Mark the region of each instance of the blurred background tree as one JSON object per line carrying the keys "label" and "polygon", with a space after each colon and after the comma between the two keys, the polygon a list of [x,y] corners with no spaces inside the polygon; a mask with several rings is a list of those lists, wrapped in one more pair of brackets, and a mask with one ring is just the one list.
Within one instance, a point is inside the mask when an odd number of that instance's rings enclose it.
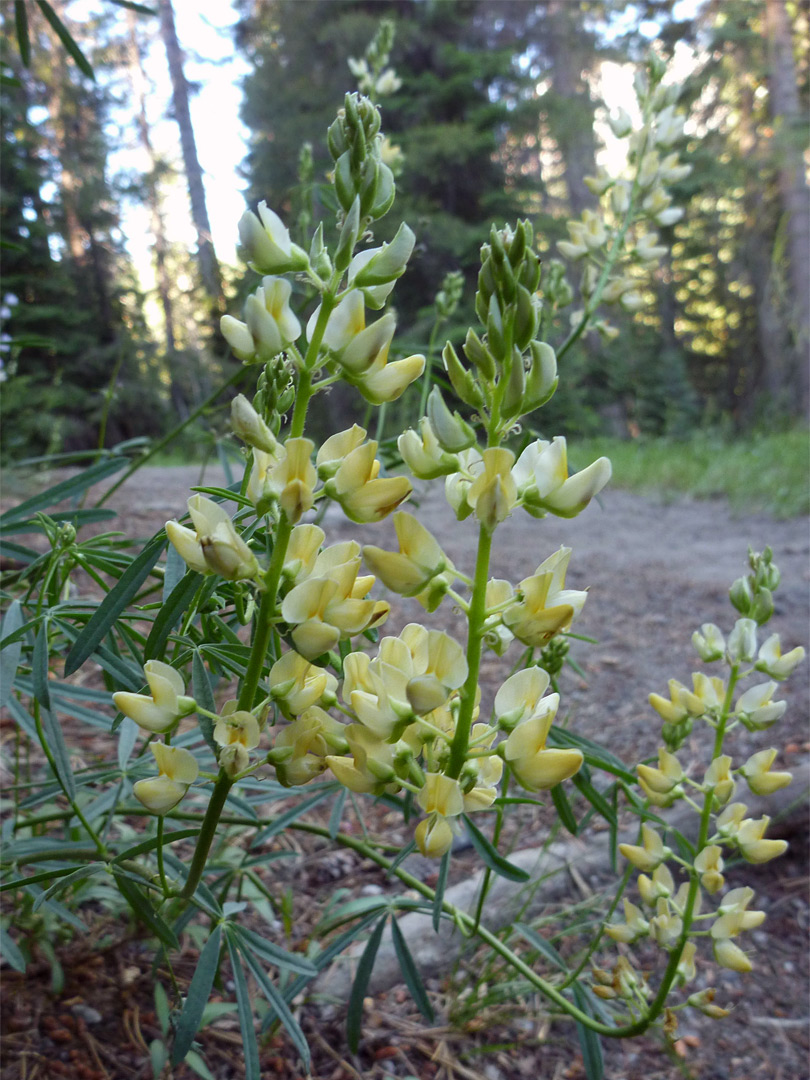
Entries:
{"label": "blurred background tree", "polygon": [[[557,433],[683,435],[707,425],[735,432],[790,424],[807,415],[810,275],[810,213],[806,177],[810,0],[233,0],[233,62],[245,67],[241,113],[248,139],[242,169],[248,206],[262,199],[293,222],[302,211],[330,228],[334,208],[324,204],[325,132],[345,91],[356,85],[347,61],[361,57],[384,17],[395,21],[392,64],[401,83],[382,100],[385,128],[399,160],[397,213],[380,223],[378,240],[388,239],[402,218],[417,232],[415,256],[397,294],[402,349],[424,348],[433,323],[435,295],[447,271],[461,270],[467,283],[461,306],[442,332],[457,338],[471,315],[478,251],[491,222],[530,216],[545,263],[554,258],[567,221],[594,203],[585,181],[604,160],[603,140],[610,144],[601,91],[618,103],[616,87],[649,48],[655,23],[659,49],[672,57],[691,116],[683,155],[695,168],[677,187],[685,218],[660,233],[671,250],[649,285],[645,309],[612,317],[621,337],[605,344],[591,335],[566,357],[565,388],[545,414]],[[12,457],[83,448],[143,434],[158,436],[189,415],[236,366],[223,349],[215,324],[225,302],[236,313],[241,270],[214,248],[189,107],[197,87],[185,74],[183,55],[195,42],[179,40],[168,2],[151,15],[99,0],[94,4],[54,3],[53,9],[93,68],[94,81],[59,41],[37,4],[27,4],[31,57],[23,65],[12,4],[0,8],[4,79],[0,91],[2,270],[3,454]],[[135,259],[122,227],[134,205],[145,206],[151,234],[149,267]],[[175,193],[186,188],[197,249],[177,242]],[[159,112],[178,121],[177,152],[165,153],[152,136]],[[152,85],[147,59],[159,56],[168,77],[160,90]],[[309,174],[300,175],[299,152],[303,139],[313,145]],[[132,146],[140,148],[140,166],[120,162]],[[212,116],[213,125],[236,124],[236,117]]]}

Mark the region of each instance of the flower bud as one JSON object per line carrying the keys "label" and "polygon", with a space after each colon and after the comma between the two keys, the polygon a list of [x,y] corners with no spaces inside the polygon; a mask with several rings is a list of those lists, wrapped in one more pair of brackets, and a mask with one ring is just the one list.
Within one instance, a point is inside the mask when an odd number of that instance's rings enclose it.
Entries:
{"label": "flower bud", "polygon": [[625,138],[632,130],[632,121],[628,113],[621,107],[616,115],[609,117],[609,123],[611,130],[616,138]]}
{"label": "flower bud", "polygon": [[476,437],[473,428],[461,418],[458,412],[451,413],[444,401],[438,387],[434,386],[428,398],[427,407],[427,415],[430,424],[442,449],[450,453],[458,453],[476,444]]}
{"label": "flower bud", "polygon": [[558,382],[556,354],[553,348],[545,342],[531,341],[530,346],[532,361],[526,380],[522,411],[525,415],[540,407],[548,401],[556,390]]}
{"label": "flower bud", "polygon": [[244,442],[250,446],[271,454],[277,450],[278,444],[267,425],[244,395],[239,394],[231,402],[231,427],[235,434]]}
{"label": "flower bud", "polygon": [[726,654],[730,664],[753,661],[757,648],[757,624],[753,619],[744,618],[737,621],[728,639]]}
{"label": "flower bud", "polygon": [[705,623],[692,634],[692,644],[701,659],[707,662],[712,662],[721,658],[725,651],[725,642],[722,632],[714,623]]}
{"label": "flower bud", "polygon": [[747,577],[740,577],[732,584],[729,594],[732,605],[745,616],[749,615],[753,601],[753,594],[750,583]]}

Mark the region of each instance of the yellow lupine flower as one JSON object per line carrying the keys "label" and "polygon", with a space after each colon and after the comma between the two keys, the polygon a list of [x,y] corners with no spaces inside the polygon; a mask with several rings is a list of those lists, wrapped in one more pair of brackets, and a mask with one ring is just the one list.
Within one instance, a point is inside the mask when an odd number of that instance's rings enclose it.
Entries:
{"label": "yellow lupine flower", "polygon": [[195,495],[188,500],[188,509],[194,526],[195,534],[174,521],[166,523],[166,531],[169,539],[192,570],[200,572],[214,572],[231,581],[253,578],[258,574],[259,566],[254,554],[238,534],[228,513],[222,506],[200,495]]}
{"label": "yellow lupine flower", "polygon": [[274,663],[269,674],[270,696],[281,708],[286,716],[297,716],[312,706],[330,699],[334,702],[337,685],[337,679],[329,672],[312,664],[293,650],[289,650]]}
{"label": "yellow lupine flower", "polygon": [[731,774],[732,758],[728,755],[720,755],[713,760],[704,775],[704,784],[713,790],[714,798],[719,805],[724,805],[733,796],[736,786]]}
{"label": "yellow lupine flower", "polygon": [[357,447],[348,453],[336,471],[333,479],[327,482],[325,490],[328,495],[340,504],[348,518],[359,523],[368,523],[381,520],[400,505],[411,493],[412,487],[407,477],[402,476],[379,478],[380,463],[376,456],[378,442],[372,441]]}
{"label": "yellow lupine flower", "polygon": [[641,825],[642,845],[620,844],[619,849],[622,855],[638,869],[647,872],[652,871],[667,859],[671,854],[671,850],[665,846],[657,832],[646,823]]}
{"label": "yellow lupine flower", "polygon": [[678,798],[682,796],[683,790],[680,784],[684,777],[683,770],[677,757],[662,747],[658,750],[659,767],[655,768],[642,764],[637,765],[639,784],[647,798],[655,805],[662,807],[670,806]]}
{"label": "yellow lupine flower", "polygon": [[441,858],[451,847],[454,834],[450,823],[441,815],[435,813],[419,822],[415,830],[414,837],[421,854],[428,858]]}
{"label": "yellow lupine flower", "polygon": [[609,459],[602,457],[581,471],[569,477],[568,473],[566,441],[564,437],[555,437],[551,443],[539,439],[528,446],[515,466],[514,473],[524,507],[535,516],[542,516],[548,512],[567,518],[577,516],[609,481],[612,469]]}
{"label": "yellow lupine flower", "polygon": [[217,757],[218,764],[229,777],[233,778],[247,769],[250,763],[250,751],[258,745],[260,736],[259,722],[250,712],[236,710],[236,702],[228,702],[214,729],[213,735],[220,748]]}
{"label": "yellow lupine flower", "polygon": [[162,815],[168,812],[182,800],[191,784],[197,779],[199,768],[194,755],[184,749],[159,743],[151,743],[150,747],[159,769],[158,777],[140,780],[133,785],[133,793],[143,805],[156,814]]}
{"label": "yellow lupine flower", "polygon": [[424,371],[426,361],[424,355],[416,354],[394,361],[387,361],[387,349],[379,353],[371,367],[356,377],[349,377],[348,381],[353,382],[366,400],[375,405],[379,405],[397,400],[410,385],[420,378]]}
{"label": "yellow lupine flower", "polygon": [[754,754],[747,760],[740,770],[753,794],[763,796],[768,795],[789,785],[793,778],[791,772],[771,772],[771,767],[777,755],[776,748],[770,748]]}
{"label": "yellow lupine flower", "polygon": [[721,707],[725,698],[726,688],[722,679],[716,676],[710,677],[701,672],[692,674],[693,684],[693,692],[684,687],[681,693],[681,702],[691,716],[698,718],[710,711]]}
{"label": "yellow lupine flower", "polygon": [[764,839],[764,833],[770,821],[770,817],[764,816],[758,820],[750,819],[743,820],[737,830],[735,839],[744,858],[749,862],[756,864],[764,863],[783,854],[788,846],[786,840],[774,840]]}
{"label": "yellow lupine flower", "polygon": [[481,454],[482,466],[466,493],[466,498],[482,525],[490,532],[510,515],[518,500],[517,486],[512,475],[511,469],[515,461],[514,454],[506,448],[488,448]]}
{"label": "yellow lupine flower", "polygon": [[417,797],[417,801],[421,808],[428,813],[436,812],[445,817],[457,816],[463,812],[464,808],[463,794],[458,780],[449,777],[441,773],[425,773],[425,782]]}
{"label": "yellow lupine flower", "polygon": [[431,479],[454,472],[458,466],[458,457],[454,454],[449,454],[440,445],[428,418],[424,417],[419,421],[418,430],[409,429],[399,436],[397,445],[404,462],[415,476],[421,479]]}
{"label": "yellow lupine flower", "polygon": [[640,937],[645,936],[649,933],[650,926],[639,907],[625,898],[623,902],[625,922],[608,924],[604,927],[606,934],[614,940],[625,943],[630,943]]}
{"label": "yellow lupine flower", "polygon": [[329,767],[339,781],[350,790],[359,793],[380,793],[397,778],[394,769],[395,746],[378,738],[361,724],[351,724],[344,731],[352,756],[328,755],[325,759]]}
{"label": "yellow lupine flower", "polygon": [[659,898],[663,897],[667,898],[675,894],[675,883],[671,872],[665,863],[661,863],[653,872],[651,878],[644,874],[640,874],[637,883],[640,895],[646,904],[655,907]]}
{"label": "yellow lupine flower", "polygon": [[146,730],[157,733],[164,733],[173,729],[182,717],[189,715],[196,707],[195,699],[185,696],[185,686],[181,675],[169,665],[157,660],[145,662],[144,671],[151,697],[129,692],[117,692],[112,695],[116,708]]}
{"label": "yellow lupine flower", "polygon": [[284,458],[272,469],[270,480],[278,492],[279,504],[290,522],[296,524],[304,512],[310,509],[314,502],[314,489],[317,479],[317,474],[311,459],[314,444],[311,440],[303,438],[290,438],[284,445]]}
{"label": "yellow lupine flower", "polygon": [[707,846],[699,853],[694,862],[695,868],[701,876],[701,883],[711,895],[723,887],[725,879],[722,874],[724,863],[722,856],[722,848],[717,844]]}
{"label": "yellow lupine flower", "polygon": [[285,786],[299,786],[307,783],[319,775],[328,767],[327,756],[337,750],[343,752],[348,749],[345,726],[317,706],[312,706],[292,722],[280,728],[274,740],[274,749],[291,748],[291,754],[276,765],[277,778]]}
{"label": "yellow lupine flower", "polygon": [[779,634],[774,634],[767,638],[760,648],[758,654],[756,669],[779,681],[786,679],[804,658],[805,654],[804,648],[800,646],[786,653],[782,654]]}
{"label": "yellow lupine flower", "polygon": [[313,572],[316,561],[320,553],[321,546],[325,538],[325,533],[321,528],[313,524],[298,525],[292,530],[287,548],[283,569],[284,577],[294,582],[308,576]]}
{"label": "yellow lupine flower", "polygon": [[670,696],[669,700],[655,693],[651,693],[648,699],[650,704],[656,711],[664,722],[677,725],[686,719],[689,714],[683,702],[683,693],[686,689],[678,680],[669,679],[668,686]]}
{"label": "yellow lupine flower", "polygon": [[546,748],[546,740],[559,703],[559,694],[549,695],[535,713],[516,726],[504,743],[503,754],[518,782],[529,791],[547,790],[578,772],[584,760],[581,751],[564,748]]}
{"label": "yellow lupine flower", "polygon": [[554,715],[559,701],[559,695],[552,695],[547,699],[542,700],[550,682],[548,674],[543,668],[531,667],[516,673],[508,678],[497,691],[494,704],[495,716],[500,726],[505,730],[511,731],[520,723],[539,714],[550,712]]}
{"label": "yellow lupine flower", "polygon": [[351,428],[332,435],[322,444],[316,455],[316,466],[318,474],[323,480],[330,479],[338,470],[340,466],[347,456],[362,445],[366,436],[366,430],[355,423]]}
{"label": "yellow lupine flower", "polygon": [[372,545],[366,545],[363,550],[363,558],[369,568],[386,587],[404,596],[413,596],[425,589],[434,577],[442,573],[449,565],[443,550],[430,532],[413,515],[399,511],[393,518],[399,545],[399,553],[393,553]]}
{"label": "yellow lupine flower", "polygon": [[738,699],[735,706],[735,712],[746,727],[752,730],[763,730],[773,725],[783,714],[787,706],[785,701],[773,702],[772,697],[777,688],[776,682],[769,682],[748,688]]}
{"label": "yellow lupine flower", "polygon": [[587,598],[586,591],[569,590],[564,588],[565,577],[571,553],[571,548],[562,547],[538,567],[534,575],[521,581],[518,587],[519,598],[515,604],[507,608],[503,615],[503,622],[518,639],[533,647],[542,647],[556,633],[567,628],[582,609]]}
{"label": "yellow lupine flower", "polygon": [[333,568],[329,578],[313,576],[294,587],[282,601],[282,615],[285,621],[293,627],[292,637],[298,651],[309,660],[333,648],[339,640],[358,633],[383,619],[387,614],[387,605],[355,596],[355,588],[360,584],[360,592],[369,590],[374,578],[358,579],[357,573],[361,560],[357,557]]}

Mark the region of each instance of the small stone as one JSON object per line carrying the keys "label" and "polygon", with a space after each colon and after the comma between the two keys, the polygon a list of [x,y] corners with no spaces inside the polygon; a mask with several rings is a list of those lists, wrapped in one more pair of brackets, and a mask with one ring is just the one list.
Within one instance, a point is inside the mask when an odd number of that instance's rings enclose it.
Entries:
{"label": "small stone", "polygon": [[369,897],[372,896],[377,896],[382,894],[384,890],[379,884],[369,883],[362,887],[361,892],[361,896]]}
{"label": "small stone", "polygon": [[94,1008],[83,1004],[76,1004],[71,1009],[72,1013],[89,1025],[97,1024],[101,1022],[103,1018],[100,1012]]}

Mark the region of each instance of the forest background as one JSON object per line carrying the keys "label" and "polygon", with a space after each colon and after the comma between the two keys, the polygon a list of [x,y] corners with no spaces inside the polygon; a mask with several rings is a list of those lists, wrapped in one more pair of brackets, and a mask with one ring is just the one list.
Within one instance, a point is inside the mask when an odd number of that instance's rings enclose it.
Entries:
{"label": "forest background", "polygon": [[[618,165],[602,98],[614,109],[633,96],[623,91],[654,38],[683,86],[681,105],[690,113],[681,158],[694,168],[674,189],[674,204],[686,207],[682,220],[659,231],[669,251],[646,288],[640,310],[609,312],[619,337],[601,342],[591,335],[566,358],[565,379],[543,416],[555,433],[617,437],[634,447],[662,437],[671,445],[696,435],[751,440],[800,429],[807,414],[810,310],[810,205],[807,188],[810,2],[804,0],[272,0],[194,5],[202,19],[231,17],[217,61],[195,54],[196,40],[179,41],[171,0],[132,6],[97,0],[50,1],[76,45],[66,51],[37,3],[25,3],[31,56],[22,56],[14,4],[0,5],[3,77],[0,87],[0,230],[2,253],[0,328],[4,460],[17,463],[59,453],[67,464],[78,454],[127,442],[135,454],[187,421],[169,448],[183,459],[198,460],[224,444],[228,395],[205,404],[226,379],[238,388],[239,368],[218,331],[221,313],[240,314],[243,269],[229,244],[212,240],[212,186],[202,171],[197,146],[240,146],[233,132],[246,131],[242,162],[233,161],[245,197],[232,196],[232,242],[243,207],[264,199],[302,234],[310,222],[334,217],[323,199],[329,158],[323,135],[346,91],[357,84],[347,61],[361,57],[384,16],[395,20],[391,62],[401,83],[383,102],[385,130],[400,153],[397,213],[417,233],[415,256],[397,291],[398,349],[424,352],[436,318],[435,298],[448,271],[461,271],[466,285],[458,310],[441,328],[443,338],[462,339],[471,315],[479,248],[491,223],[530,217],[546,264],[566,234],[565,221],[597,203],[584,178]],[[200,88],[187,74],[192,65],[197,80],[230,72],[242,91],[238,119],[226,100],[193,131],[190,105]],[[359,418],[337,393],[328,402],[334,426],[344,427]],[[398,420],[414,420],[419,392],[397,404]],[[185,26],[184,0],[175,0],[179,27]]]}

